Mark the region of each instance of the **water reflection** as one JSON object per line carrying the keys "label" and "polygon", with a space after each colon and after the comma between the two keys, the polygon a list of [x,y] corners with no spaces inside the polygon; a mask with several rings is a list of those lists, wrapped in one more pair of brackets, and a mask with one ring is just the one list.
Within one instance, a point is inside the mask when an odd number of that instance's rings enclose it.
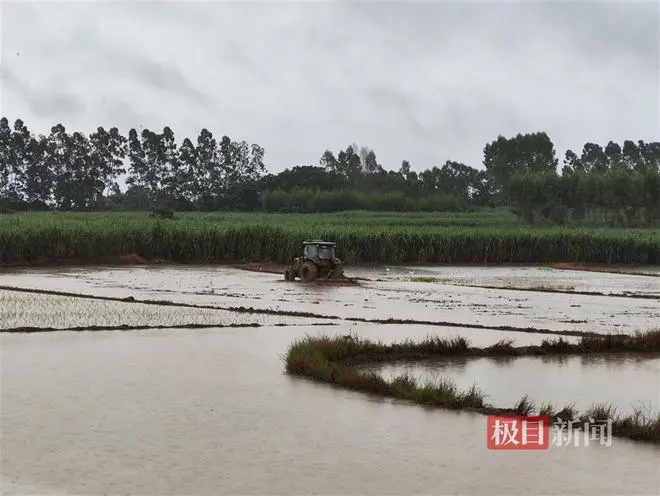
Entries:
{"label": "water reflection", "polygon": [[370,365],[365,369],[382,373],[385,378],[392,378],[403,373],[423,381],[435,381],[441,378],[451,378],[461,390],[476,384],[488,396],[490,402],[503,407],[513,406],[525,393],[538,405],[549,402],[558,407],[573,403],[581,412],[596,403],[612,403],[620,414],[629,414],[642,404],[650,407],[652,412],[660,412],[660,354],[649,356],[617,354],[619,355],[515,357],[493,357],[469,359],[429,360],[403,363]]}

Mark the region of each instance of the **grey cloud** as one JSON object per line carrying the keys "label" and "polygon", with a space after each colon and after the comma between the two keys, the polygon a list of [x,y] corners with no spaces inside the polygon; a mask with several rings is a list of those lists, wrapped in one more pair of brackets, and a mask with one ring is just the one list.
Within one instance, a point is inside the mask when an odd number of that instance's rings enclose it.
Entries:
{"label": "grey cloud", "polygon": [[200,106],[213,108],[214,104],[213,100],[195,87],[182,72],[175,67],[149,58],[141,54],[138,49],[113,45],[104,41],[95,30],[93,25],[84,25],[71,34],[69,38],[63,40],[59,45],[52,45],[50,51],[65,54],[77,49],[83,50],[89,54],[88,59],[93,59],[93,66],[84,66],[83,70],[103,71],[100,67],[112,67],[113,77],[117,76],[135,80],[139,84],[150,86],[154,89],[167,92],[186,99]]}
{"label": "grey cloud", "polygon": [[[3,55],[8,56],[14,76],[51,95],[51,103],[36,109],[23,104],[23,88],[3,83],[3,113],[19,114],[33,127],[47,128],[58,120],[89,131],[107,123],[126,129],[142,125],[155,129],[169,124],[178,136],[192,136],[203,128],[265,146],[268,167],[275,171],[295,164],[316,163],[324,149],[338,151],[354,141],[372,147],[385,167],[397,167],[404,158],[419,168],[437,165],[449,159],[481,166],[483,146],[498,135],[544,130],[550,134],[562,155],[564,148],[580,148],[585,141],[652,139],[658,134],[658,43],[657,6],[630,3],[450,2],[314,2],[308,3],[128,2],[102,4],[32,4],[29,8],[15,3],[4,5]],[[75,97],[82,104],[70,114],[64,95]],[[10,57],[19,48],[21,60]]]}
{"label": "grey cloud", "polygon": [[113,65],[126,74],[142,81],[153,88],[169,92],[176,95],[184,97],[199,105],[214,108],[214,103],[212,99],[194,87],[182,73],[172,66],[162,64],[156,61],[150,60],[143,56],[124,52],[116,53],[104,47],[99,47],[98,52],[103,54],[105,62]]}
{"label": "grey cloud", "polygon": [[68,92],[48,90],[38,90],[31,87],[30,83],[21,80],[13,74],[10,68],[3,64],[0,74],[0,80],[3,84],[3,90],[8,90],[10,94],[14,93],[26,102],[33,113],[37,116],[47,117],[53,115],[72,115],[79,114],[85,111],[85,104],[74,95]]}
{"label": "grey cloud", "polygon": [[627,2],[565,2],[540,3],[539,10],[543,15],[547,15],[557,25],[558,29],[567,32],[574,41],[576,48],[591,56],[603,58],[623,56],[635,57],[643,63],[649,64],[657,69],[660,50],[660,3],[649,1],[631,1]]}
{"label": "grey cloud", "polygon": [[[107,127],[122,127],[122,123],[132,122],[134,124],[130,127],[140,128],[140,123],[145,123],[148,119],[142,112],[135,111],[135,107],[128,102],[120,100],[107,101],[103,98],[95,104],[92,109],[95,114],[99,116],[100,122],[107,123]],[[123,131],[127,134],[127,130]]]}
{"label": "grey cloud", "polygon": [[40,92],[32,95],[28,102],[30,107],[35,114],[39,116],[68,115],[72,115],[79,114],[85,111],[85,105],[73,95],[64,93],[53,93]]}

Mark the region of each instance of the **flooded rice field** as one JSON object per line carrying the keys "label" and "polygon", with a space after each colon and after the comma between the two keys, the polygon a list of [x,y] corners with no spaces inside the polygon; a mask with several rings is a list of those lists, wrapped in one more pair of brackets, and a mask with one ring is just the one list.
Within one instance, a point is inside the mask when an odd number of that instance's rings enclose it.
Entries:
{"label": "flooded rice field", "polygon": [[[553,290],[580,292],[595,292],[612,295],[645,296],[653,296],[660,301],[660,280],[650,276],[571,270],[559,270],[547,267],[427,267],[423,268],[411,267],[399,267],[394,270],[385,271],[388,277],[404,280],[427,277],[439,283],[460,285],[518,289]],[[645,270],[650,275],[660,275],[657,268]],[[635,269],[642,274],[645,269]],[[381,271],[371,270],[376,274]]]}
{"label": "flooded rice field", "polygon": [[[62,269],[57,271],[38,269],[2,273],[1,285],[95,294],[107,297],[166,300],[183,303],[229,307],[245,306],[263,310],[310,312],[318,315],[368,319],[398,319],[484,326],[500,326],[608,333],[628,333],[657,326],[660,321],[660,295],[654,299],[490,289],[432,282],[406,281],[383,268],[375,269],[351,270],[349,275],[361,275],[371,278],[358,286],[308,285],[287,282],[279,275],[236,270],[228,267],[155,267],[99,269]],[[658,291],[660,280],[652,277],[603,274],[571,271],[577,281],[582,280],[582,288],[602,289],[601,278],[610,276],[620,278],[618,292],[626,291],[625,280],[631,278],[631,291]],[[538,269],[536,279],[546,272],[551,274],[542,285],[551,286],[556,277],[569,278],[569,271]],[[520,281],[524,268],[511,269],[510,281]],[[416,274],[435,273],[440,269],[415,268],[408,271]],[[484,269],[482,280],[494,278],[492,269]],[[594,275],[595,284],[590,287],[585,279]],[[476,269],[466,268],[467,273],[475,274]]]}
{"label": "flooded rice field", "polygon": [[[296,494],[512,494],[660,495],[660,447],[615,437],[611,446],[552,447],[543,451],[507,452],[487,450],[485,415],[434,410],[350,392],[286,375],[282,359],[292,341],[310,334],[336,336],[351,334],[390,343],[432,335],[465,337],[475,346],[487,346],[508,338],[517,346],[537,344],[553,335],[488,329],[499,326],[613,333],[652,329],[660,326],[660,299],[615,296],[549,293],[468,287],[518,285],[523,289],[556,285],[581,291],[658,294],[660,281],[652,277],[532,268],[371,268],[346,271],[371,279],[356,286],[326,286],[284,282],[281,276],[222,267],[159,267],[32,269],[0,271],[0,331],[14,327],[183,326],[179,329],[77,332],[1,333],[2,494],[137,494],[141,495]],[[405,371],[420,377],[448,377],[464,388],[476,383],[494,404],[512,404],[525,393],[538,403],[573,404],[583,409],[593,402],[610,402],[623,413],[638,405],[660,408],[660,357],[584,357],[451,360],[428,367],[417,364],[380,367],[384,375]],[[75,293],[118,300],[106,300],[11,291],[7,287]],[[158,300],[234,310],[154,305],[139,301]],[[347,319],[411,319],[419,323],[388,324]],[[290,316],[287,311],[311,312],[325,318]],[[209,325],[203,329],[182,329],[189,324]],[[261,327],[219,327],[247,323]],[[268,314],[245,311],[245,307],[272,312]],[[138,302],[118,301],[131,296]],[[433,280],[409,280],[421,276]]]}
{"label": "flooded rice field", "polygon": [[311,324],[313,320],[306,318],[272,315],[252,314],[202,308],[165,307],[157,305],[86,299],[76,297],[29,293],[14,291],[0,290],[0,330],[13,329],[23,327],[31,328],[50,327],[60,329],[89,326],[117,327],[124,326],[132,327],[147,326],[154,327],[161,326],[166,327],[192,325],[204,325],[221,327],[252,324],[267,325],[290,325]]}

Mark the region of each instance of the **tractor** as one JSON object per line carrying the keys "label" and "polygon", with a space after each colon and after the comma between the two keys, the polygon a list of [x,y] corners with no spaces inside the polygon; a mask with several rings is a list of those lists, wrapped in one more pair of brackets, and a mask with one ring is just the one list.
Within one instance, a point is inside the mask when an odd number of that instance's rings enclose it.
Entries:
{"label": "tractor", "polygon": [[336,243],[332,242],[318,241],[305,241],[303,244],[303,255],[294,259],[292,265],[286,268],[284,274],[286,281],[294,281],[298,278],[305,282],[310,282],[318,280],[324,281],[330,279],[345,279],[343,269],[343,263],[336,256],[335,249]]}

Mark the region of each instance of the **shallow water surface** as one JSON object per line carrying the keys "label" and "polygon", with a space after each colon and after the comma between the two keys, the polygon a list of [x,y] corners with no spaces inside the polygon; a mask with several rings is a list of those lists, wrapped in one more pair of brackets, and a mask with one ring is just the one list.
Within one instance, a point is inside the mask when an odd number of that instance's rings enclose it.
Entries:
{"label": "shallow water surface", "polygon": [[652,357],[634,356],[595,356],[491,358],[436,360],[423,363],[391,364],[368,368],[380,372],[388,379],[404,374],[417,378],[420,382],[436,381],[440,378],[451,378],[459,388],[464,390],[475,384],[488,396],[487,401],[499,407],[513,407],[525,394],[538,406],[550,402],[558,410],[567,405],[573,405],[582,413],[594,404],[612,404],[619,414],[628,415],[640,408],[646,413],[660,414],[660,354]]}
{"label": "shallow water surface", "polygon": [[[337,325],[324,329],[285,328],[213,329],[189,332],[167,330],[131,332],[56,332],[33,335],[2,335],[2,472],[4,494],[134,494],[146,495],[291,494],[431,494],[500,495],[525,494],[651,495],[660,493],[660,449],[615,438],[612,446],[552,448],[542,452],[495,452],[486,450],[486,416],[433,410],[371,398],[284,375],[282,357],[291,342],[307,333],[345,334],[358,328]],[[366,333],[376,333],[376,327],[364,328]]]}
{"label": "shallow water surface", "polygon": [[[458,285],[403,281],[395,278],[385,281],[367,281],[358,286],[308,285],[283,281],[282,275],[251,272],[228,267],[166,266],[67,269],[66,270],[36,269],[0,273],[1,284],[118,297],[132,296],[138,299],[155,299],[218,306],[248,306],[260,309],[313,312],[320,315],[348,318],[383,319],[391,318],[490,326],[532,327],[552,330],[591,331],[606,333],[629,333],[656,327],[660,321],[660,300],[572,294],[559,294],[466,287]],[[490,268],[465,268],[474,272],[481,270],[487,275]]]}
{"label": "shallow water surface", "polygon": [[606,294],[628,294],[656,296],[660,301],[660,280],[654,277],[627,274],[558,269],[546,267],[432,267],[424,269],[424,275],[438,278],[442,282],[449,284],[459,284],[516,288],[539,289],[586,292],[598,292]]}

